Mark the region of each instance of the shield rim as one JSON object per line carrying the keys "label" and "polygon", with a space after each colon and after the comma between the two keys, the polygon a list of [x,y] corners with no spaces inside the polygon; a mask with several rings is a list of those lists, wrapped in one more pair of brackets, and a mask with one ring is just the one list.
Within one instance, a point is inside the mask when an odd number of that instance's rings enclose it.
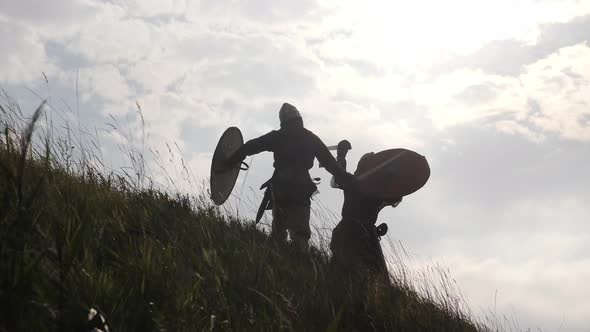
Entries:
{"label": "shield rim", "polygon": [[[423,160],[427,172],[427,176],[423,178],[423,182],[418,185],[411,191],[406,191],[402,193],[402,197],[410,195],[418,191],[424,187],[429,180],[431,176],[431,171],[430,166],[426,157],[422,155],[415,151],[403,148],[393,148],[380,151],[374,154],[372,158],[379,154],[388,152],[393,151],[399,151],[400,153],[412,155],[412,159],[418,157]],[[378,172],[371,174],[367,176],[363,176],[367,171],[360,174],[355,175],[359,181],[364,183],[360,184],[360,191],[369,196],[376,197],[383,199],[391,199],[397,197],[389,197],[389,195],[381,193],[377,190],[368,190],[364,187],[366,182],[365,181],[369,182],[371,177],[376,176]]]}
{"label": "shield rim", "polygon": [[238,166],[236,170],[230,170],[235,172],[233,183],[227,192],[226,196],[222,197],[218,201],[213,193],[212,184],[212,180],[217,173],[215,173],[214,169],[216,157],[221,149],[220,145],[224,137],[231,131],[236,131],[239,135],[241,143],[238,147],[238,150],[244,143],[243,136],[239,128],[234,126],[230,126],[222,134],[219,139],[215,149],[213,155],[211,162],[209,187],[210,195],[211,200],[218,206],[223,204],[229,197],[233,191],[239,175],[240,167]]}

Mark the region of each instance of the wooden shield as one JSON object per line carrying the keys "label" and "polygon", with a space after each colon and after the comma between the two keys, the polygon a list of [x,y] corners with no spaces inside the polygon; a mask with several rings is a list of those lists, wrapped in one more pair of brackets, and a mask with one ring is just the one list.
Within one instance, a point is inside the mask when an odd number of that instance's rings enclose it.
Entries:
{"label": "wooden shield", "polygon": [[424,186],[430,177],[430,167],[425,157],[413,151],[405,149],[390,149],[375,154],[360,162],[355,173],[359,182],[360,191],[369,196],[381,198],[387,200],[397,199],[415,192]]}
{"label": "wooden shield", "polygon": [[210,178],[210,190],[211,198],[216,205],[220,205],[224,203],[230,195],[234,187],[241,167],[237,164],[235,168],[228,169],[224,168],[223,162],[235,152],[243,145],[243,137],[240,130],[236,127],[229,127],[222,135],[218,143],[212,158]]}

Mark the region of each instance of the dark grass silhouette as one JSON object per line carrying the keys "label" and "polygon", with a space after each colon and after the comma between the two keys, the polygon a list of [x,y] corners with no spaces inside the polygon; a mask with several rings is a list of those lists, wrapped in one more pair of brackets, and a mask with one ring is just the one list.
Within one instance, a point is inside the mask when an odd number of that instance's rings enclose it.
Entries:
{"label": "dark grass silhouette", "polygon": [[390,287],[370,282],[365,284],[357,283],[330,267],[328,251],[313,247],[308,255],[299,254],[288,244],[276,243],[249,221],[236,219],[209,204],[206,195],[195,197],[167,192],[145,178],[146,170],[143,156],[134,149],[125,150],[135,162],[131,171],[108,171],[101,165],[96,142],[83,134],[69,127],[60,135],[54,131],[39,107],[30,118],[24,116],[16,104],[6,97],[0,108],[0,310],[0,331],[85,331],[88,308],[94,307],[104,313],[112,331],[156,331],[245,330],[268,331],[281,330],[304,331],[472,331],[489,329],[469,313],[461,299],[444,286],[436,292],[416,290],[403,268],[397,265]]}

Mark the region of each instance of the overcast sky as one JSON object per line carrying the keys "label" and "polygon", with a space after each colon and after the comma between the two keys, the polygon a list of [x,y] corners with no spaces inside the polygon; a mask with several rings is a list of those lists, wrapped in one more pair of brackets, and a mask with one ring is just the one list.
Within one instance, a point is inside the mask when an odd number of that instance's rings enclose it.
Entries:
{"label": "overcast sky", "polygon": [[[495,311],[514,315],[521,328],[590,332],[590,178],[587,173],[590,154],[590,0],[403,1],[179,0],[92,1],[88,0],[4,0],[0,2],[0,86],[31,110],[41,99],[48,97],[55,109],[78,106],[83,124],[99,129],[106,158],[118,159],[109,142],[120,140],[105,124],[115,118],[125,124],[133,137],[141,135],[135,103],[141,104],[150,147],[165,151],[164,142],[176,142],[192,172],[202,180],[208,176],[211,153],[222,131],[233,124],[241,128],[246,140],[278,127],[278,108],[288,100],[300,109],[306,125],[330,146],[345,138],[353,144],[348,163],[353,167],[363,153],[397,147],[410,148],[428,157],[433,175],[424,189],[404,199],[398,208],[382,212],[380,219],[389,223],[388,240],[401,241],[418,265],[436,261],[448,266],[475,313],[497,306]],[[252,191],[271,175],[271,156],[256,156],[243,188],[239,183],[235,191],[254,200]],[[342,194],[329,188],[327,172],[314,168],[311,175],[323,177],[319,197],[323,205],[339,212]],[[76,101],[76,76],[80,98]]]}

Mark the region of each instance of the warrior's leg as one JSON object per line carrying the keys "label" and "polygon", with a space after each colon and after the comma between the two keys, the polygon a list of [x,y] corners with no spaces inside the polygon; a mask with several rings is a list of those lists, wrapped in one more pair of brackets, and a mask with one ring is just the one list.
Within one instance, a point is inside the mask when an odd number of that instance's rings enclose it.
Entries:
{"label": "warrior's leg", "polygon": [[352,265],[350,259],[350,255],[349,250],[351,246],[350,243],[348,233],[350,227],[345,221],[341,221],[332,231],[332,236],[330,242],[330,249],[332,253],[331,264],[341,270],[351,270]]}
{"label": "warrior's leg", "polygon": [[375,232],[370,233],[369,240],[367,244],[368,251],[370,255],[369,259],[367,261],[369,268],[374,272],[376,277],[382,278],[384,282],[389,282],[389,275],[385,258],[382,249],[379,238]]}
{"label": "warrior's leg", "polygon": [[294,205],[289,208],[288,226],[293,243],[300,249],[307,252],[308,247],[308,243],[311,236],[310,223],[310,205]]}
{"label": "warrior's leg", "polygon": [[281,204],[275,200],[273,201],[272,214],[273,218],[272,222],[272,226],[271,237],[278,240],[285,241],[287,240],[287,224],[286,219],[288,216],[288,210]]}

